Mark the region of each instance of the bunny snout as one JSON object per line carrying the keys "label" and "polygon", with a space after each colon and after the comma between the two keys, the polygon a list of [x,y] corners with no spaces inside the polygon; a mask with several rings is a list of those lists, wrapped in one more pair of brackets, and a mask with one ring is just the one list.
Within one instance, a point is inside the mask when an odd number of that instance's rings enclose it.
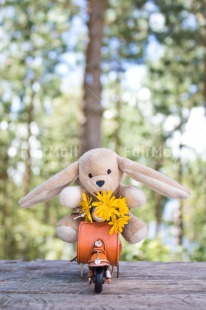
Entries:
{"label": "bunny snout", "polygon": [[104,190],[108,191],[110,186],[110,185],[107,179],[107,176],[103,175],[97,175],[99,176],[95,176],[91,179],[90,180],[92,188],[91,187],[92,192],[93,192],[97,193],[96,192]]}
{"label": "bunny snout", "polygon": [[97,187],[102,187],[104,185],[105,181],[101,180],[100,180],[95,183],[99,186]]}

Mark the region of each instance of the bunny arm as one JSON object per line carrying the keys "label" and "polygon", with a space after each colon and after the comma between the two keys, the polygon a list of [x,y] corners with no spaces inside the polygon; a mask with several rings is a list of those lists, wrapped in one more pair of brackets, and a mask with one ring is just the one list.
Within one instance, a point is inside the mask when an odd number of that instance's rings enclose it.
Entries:
{"label": "bunny arm", "polygon": [[130,212],[129,215],[130,215],[130,219],[128,223],[128,224],[125,225],[123,229],[122,235],[126,241],[127,241],[132,244],[137,243],[141,241],[146,237],[147,231],[147,227],[145,223],[140,219],[135,216]]}
{"label": "bunny arm", "polygon": [[130,186],[120,185],[119,194],[119,196],[125,197],[129,208],[132,208],[139,207],[144,204],[146,203],[146,197],[143,191],[139,188],[135,186]]}
{"label": "bunny arm", "polygon": [[79,207],[80,203],[82,199],[82,193],[86,191],[80,186],[70,186],[63,189],[60,194],[60,203],[65,207],[70,208],[74,208]]}

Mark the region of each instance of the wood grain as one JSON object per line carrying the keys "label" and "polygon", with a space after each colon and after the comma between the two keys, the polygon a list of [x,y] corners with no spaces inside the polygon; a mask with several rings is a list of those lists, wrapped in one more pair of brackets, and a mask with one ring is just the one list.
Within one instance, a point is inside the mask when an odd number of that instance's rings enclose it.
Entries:
{"label": "wood grain", "polygon": [[87,267],[85,266],[85,277],[82,281],[80,277],[80,266],[74,262],[64,261],[49,261],[38,260],[30,262],[14,261],[0,261],[0,309],[6,309],[10,310],[17,309],[60,309],[93,309],[97,310],[104,309],[162,309],[166,310],[171,309],[177,310],[192,309],[206,309],[206,263],[171,263],[149,262],[121,262],[120,267],[120,278],[116,279],[116,271],[113,275],[111,284],[104,284],[102,294],[95,294],[93,286],[88,284],[87,279]]}

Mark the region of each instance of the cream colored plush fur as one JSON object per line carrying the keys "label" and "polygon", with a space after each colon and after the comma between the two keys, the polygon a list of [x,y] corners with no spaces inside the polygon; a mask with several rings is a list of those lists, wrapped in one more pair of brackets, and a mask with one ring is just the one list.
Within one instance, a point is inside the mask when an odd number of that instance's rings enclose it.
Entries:
{"label": "cream colored plush fur", "polygon": [[[96,193],[103,190],[107,191],[112,190],[116,197],[126,197],[129,208],[133,208],[138,207],[145,203],[146,199],[144,194],[138,187],[132,186],[123,186],[121,182],[124,172],[132,178],[145,184],[154,191],[171,198],[179,198],[184,199],[188,198],[190,193],[186,188],[170,178],[152,169],[134,162],[126,158],[118,156],[116,153],[108,149],[98,148],[89,151],[82,155],[78,161],[70,165],[65,169],[48,180],[36,188],[23,198],[19,202],[22,207],[26,208],[44,201],[51,199],[60,193],[60,201],[62,205],[68,208],[74,208],[78,207],[81,200],[81,196],[83,192],[95,198]],[[131,218],[125,227],[122,234],[127,241],[131,243],[135,243],[140,241],[145,238],[147,230],[145,223],[141,220],[131,214]],[[74,242],[77,240],[79,220],[73,221],[70,215],[60,221],[57,226],[57,234],[64,242]],[[79,177],[80,186],[67,186],[71,183]]]}

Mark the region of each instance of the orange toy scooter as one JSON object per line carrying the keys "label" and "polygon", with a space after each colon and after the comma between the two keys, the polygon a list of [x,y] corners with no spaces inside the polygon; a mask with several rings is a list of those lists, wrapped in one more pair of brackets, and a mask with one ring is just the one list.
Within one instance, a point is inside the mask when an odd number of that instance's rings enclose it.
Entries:
{"label": "orange toy scooter", "polygon": [[[119,234],[110,235],[109,231],[111,227],[105,222],[100,223],[98,222],[90,223],[82,221],[79,226],[78,238],[77,245],[77,263],[88,264],[89,271],[88,272],[88,279],[90,284],[94,283],[95,287],[95,292],[100,293],[102,290],[102,284],[111,282],[111,276],[115,265],[117,268],[117,278],[119,274],[119,258],[121,253],[122,247],[121,242],[119,238]],[[112,266],[112,271],[109,270]]]}

